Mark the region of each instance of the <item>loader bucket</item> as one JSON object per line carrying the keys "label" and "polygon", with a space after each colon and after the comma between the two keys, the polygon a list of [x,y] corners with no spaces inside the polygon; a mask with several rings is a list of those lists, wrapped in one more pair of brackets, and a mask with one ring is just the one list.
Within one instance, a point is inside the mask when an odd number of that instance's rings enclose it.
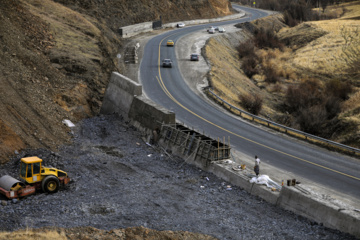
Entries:
{"label": "loader bucket", "polygon": [[5,175],[0,178],[0,188],[2,188],[6,190],[7,191],[15,191],[21,188],[25,187],[25,184],[18,180],[8,175]]}

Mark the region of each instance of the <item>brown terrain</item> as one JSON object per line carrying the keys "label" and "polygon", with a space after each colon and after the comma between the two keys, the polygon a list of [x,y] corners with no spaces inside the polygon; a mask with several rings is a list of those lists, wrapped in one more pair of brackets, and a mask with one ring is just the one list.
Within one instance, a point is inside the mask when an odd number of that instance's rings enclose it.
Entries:
{"label": "brown terrain", "polygon": [[[328,6],[325,13],[333,17],[328,20],[305,22],[291,28],[284,24],[282,14],[276,14],[244,24],[238,25],[242,30],[242,34],[231,34],[221,35],[211,38],[203,50],[211,66],[210,77],[209,79],[214,92],[233,105],[244,110],[248,110],[239,96],[259,96],[262,100],[262,108],[258,115],[290,127],[294,128],[356,148],[360,147],[360,74],[359,70],[360,40],[360,0],[340,5]],[[289,112],[284,108],[288,103],[287,92],[288,88],[296,88],[307,82],[317,84],[318,88],[314,99],[326,94],[325,99],[332,93],[325,93],[326,85],[332,81],[337,84],[344,83],[351,85],[352,91],[345,99],[341,100],[339,110],[336,116],[331,115],[323,117],[325,111],[319,104],[306,108],[299,113]],[[271,29],[283,45],[282,49],[267,47],[254,49],[259,62],[256,67],[259,72],[249,78],[241,67],[243,60],[239,56],[238,48],[240,42],[246,43],[250,38],[252,40],[254,29]],[[310,91],[304,89],[296,100],[300,103]],[[337,105],[333,102],[327,102],[328,109],[336,109]],[[276,80],[268,80],[266,76],[275,76]],[[356,56],[350,62],[348,56],[352,55]],[[311,123],[308,127],[304,122]],[[312,130],[311,133],[303,128]],[[333,91],[338,93],[341,89]]]}
{"label": "brown terrain", "polygon": [[50,239],[63,240],[87,240],[91,239],[106,240],[111,240],[115,239],[120,240],[191,240],[216,240],[216,238],[202,234],[183,231],[157,231],[143,227],[133,227],[124,229],[106,230],[97,229],[92,227],[79,227],[68,229],[58,228],[47,228],[28,230],[22,230],[10,233],[0,233],[0,240],[16,240],[27,239],[46,240]]}
{"label": "brown terrain", "polygon": [[119,38],[117,31],[119,27],[146,21],[158,20],[161,16],[163,22],[191,19],[216,17],[231,14],[231,8],[228,0],[190,1],[186,0],[178,1],[162,0],[157,2],[140,0],[131,1],[121,0],[100,1],[92,0],[81,1],[73,0],[54,1],[50,0],[3,0],[0,5],[0,80],[1,84],[0,107],[0,164],[8,161],[9,156],[25,148],[45,148],[54,150],[60,145],[72,141],[67,128],[62,122],[65,118],[75,122],[98,114],[100,109],[103,95],[112,71],[123,72],[123,66],[117,63],[116,55],[122,52],[126,41]]}
{"label": "brown terrain", "polygon": [[[128,40],[120,39],[116,30],[122,26],[161,19],[166,23],[182,20],[217,17],[231,14],[232,10],[228,0],[163,0],[155,1],[135,0],[131,1],[121,0],[2,0],[0,6],[0,81],[1,85],[0,106],[0,163],[6,163],[11,156],[23,150],[44,148],[55,152],[59,146],[72,142],[72,135],[62,121],[68,119],[75,123],[81,120],[95,116],[99,113],[103,96],[112,71],[124,72],[126,67],[122,62],[118,62],[116,55],[123,52]],[[180,231],[157,231],[142,227],[137,227],[107,231],[88,227],[68,229],[46,229],[24,230],[8,233],[4,232],[0,234],[0,239],[156,239],[215,239],[210,236]],[[251,91],[266,91],[265,107],[260,114],[276,117],[270,100],[280,101],[278,97],[284,95],[280,86],[266,86],[261,76],[257,76],[252,80],[242,77]],[[229,60],[218,64],[215,58],[211,59],[211,47],[222,49],[215,40],[210,40],[206,48],[206,53],[212,64],[212,85],[216,85],[216,67],[226,69],[230,67],[219,65],[226,62],[236,66],[239,60],[232,49],[230,54],[224,50],[222,57]],[[359,93],[355,91],[342,112],[344,120],[354,122],[357,129],[353,134],[358,136],[359,116]],[[331,31],[321,29],[320,23],[313,23],[312,28],[317,40],[322,37],[322,31]],[[359,144],[359,139],[354,136],[348,136],[350,144]],[[296,57],[301,60],[301,51],[296,50]],[[233,78],[242,71],[235,68]],[[219,84],[217,91],[221,92],[224,88]],[[298,60],[298,70],[302,62]],[[235,87],[237,83],[227,83]],[[241,92],[235,92],[235,98]],[[268,92],[277,92],[273,96]],[[234,93],[223,93],[230,96]],[[287,59],[283,55],[281,59]],[[310,41],[306,38],[305,43]]]}
{"label": "brown terrain", "polygon": [[[226,0],[191,1],[187,0],[176,1],[168,0],[153,1],[135,0],[130,1],[122,0],[99,1],[93,0],[80,1],[76,0],[2,0],[0,6],[0,86],[1,90],[0,101],[0,163],[6,163],[11,156],[25,149],[43,148],[56,151],[59,146],[70,143],[72,137],[69,133],[69,128],[62,123],[63,119],[69,119],[75,123],[82,119],[98,115],[103,95],[112,71],[123,72],[123,66],[117,62],[116,54],[123,53],[126,41],[119,38],[116,30],[122,26],[148,21],[157,20],[161,17],[164,22],[223,16],[231,13],[230,3]],[[0,239],[152,239],[215,239],[207,235],[178,231],[158,231],[140,227],[106,231],[88,227],[71,229],[44,229],[20,231],[0,234]]]}

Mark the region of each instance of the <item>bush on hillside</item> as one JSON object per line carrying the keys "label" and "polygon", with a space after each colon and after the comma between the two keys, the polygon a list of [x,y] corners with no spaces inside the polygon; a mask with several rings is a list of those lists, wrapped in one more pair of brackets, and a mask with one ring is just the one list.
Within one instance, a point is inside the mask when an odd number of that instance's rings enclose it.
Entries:
{"label": "bush on hillside", "polygon": [[323,88],[317,80],[310,80],[302,82],[298,87],[290,86],[287,91],[284,106],[285,106],[284,110],[292,114],[296,118],[295,122],[300,128],[300,130],[308,133],[321,136],[322,133],[329,133],[328,129],[331,121],[335,120],[342,109],[342,102],[348,98],[348,96],[352,91],[351,85],[345,82],[342,82],[337,79],[332,79],[325,83]]}
{"label": "bush on hillside", "polygon": [[290,27],[293,27],[299,24],[299,21],[293,18],[293,17],[290,13],[286,11],[286,12],[283,13],[283,22]]}
{"label": "bush on hillside", "polygon": [[250,78],[254,75],[258,73],[257,67],[258,63],[258,59],[256,55],[250,55],[244,58],[243,58],[242,62],[241,67],[243,70],[246,76]]}
{"label": "bush on hillside", "polygon": [[263,100],[261,96],[257,94],[244,94],[246,95],[241,95],[239,96],[240,104],[241,105],[249,112],[255,115],[258,115],[262,108],[262,106]]}
{"label": "bush on hillside", "polygon": [[322,94],[319,81],[313,80],[309,80],[303,82],[297,87],[292,86],[288,87],[285,98],[285,110],[291,113],[295,113],[300,111],[300,109],[308,108],[312,106],[320,104],[322,101]]}
{"label": "bush on hillside", "polygon": [[279,39],[276,35],[272,29],[266,29],[262,27],[256,30],[255,29],[253,40],[256,46],[257,47],[261,49],[262,48],[277,48],[281,50],[283,49],[284,45]]}
{"label": "bush on hillside", "polygon": [[339,98],[332,96],[330,96],[325,99],[325,101],[324,106],[327,113],[327,119],[330,120],[336,117],[341,111],[341,101]]}
{"label": "bush on hillside", "polygon": [[237,48],[238,53],[240,58],[246,57],[249,56],[254,56],[255,54],[255,47],[253,43],[249,39],[249,41],[241,43],[240,44]]}
{"label": "bush on hillside", "polygon": [[314,135],[319,135],[326,124],[327,120],[327,113],[323,105],[316,105],[309,108],[301,108],[298,115],[296,119],[297,124],[299,124],[300,128],[300,130]]}
{"label": "bush on hillside", "polygon": [[277,73],[272,65],[265,65],[267,66],[263,66],[263,73],[265,76],[265,81],[266,83],[270,83],[272,84],[277,83],[280,79],[279,75]]}
{"label": "bush on hillside", "polygon": [[352,85],[347,82],[341,82],[340,80],[336,79],[332,79],[325,84],[325,92],[330,95],[341,100],[347,100],[349,96],[349,94],[353,92],[353,90]]}

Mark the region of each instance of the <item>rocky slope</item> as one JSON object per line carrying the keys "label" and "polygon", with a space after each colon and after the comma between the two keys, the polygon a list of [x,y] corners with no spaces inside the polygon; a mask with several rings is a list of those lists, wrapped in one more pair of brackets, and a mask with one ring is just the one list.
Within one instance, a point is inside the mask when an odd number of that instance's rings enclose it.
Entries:
{"label": "rocky slope", "polygon": [[131,240],[146,239],[150,240],[169,239],[177,240],[214,239],[228,240],[241,239],[270,239],[283,240],[322,239],[355,240],[353,236],[330,229],[266,202],[242,189],[217,177],[211,173],[205,172],[186,162],[181,158],[171,155],[166,143],[160,147],[147,145],[142,139],[142,134],[116,115],[102,115],[79,121],[73,129],[73,144],[62,146],[57,153],[44,149],[33,149],[19,154],[0,169],[0,176],[6,175],[17,176],[20,158],[27,154],[41,157],[44,161],[44,166],[52,166],[66,171],[73,180],[67,187],[54,194],[37,193],[19,201],[9,201],[0,196],[0,239],[12,239],[8,236],[2,237],[3,231],[34,230],[35,234],[17,239],[40,239],[39,232],[45,235],[47,231],[41,228],[48,228],[60,236],[49,236],[43,239],[124,239]]}
{"label": "rocky slope", "polygon": [[9,156],[25,148],[46,148],[54,150],[60,145],[69,142],[71,137],[68,133],[68,128],[61,123],[65,119],[69,119],[74,122],[96,115],[99,111],[103,95],[111,72],[116,71],[122,72],[123,66],[117,62],[116,55],[122,51],[126,41],[119,39],[117,29],[122,26],[145,21],[157,20],[161,17],[164,22],[207,17],[212,17],[230,14],[231,8],[228,0],[199,0],[193,1],[187,0],[175,1],[171,0],[153,1],[138,0],[134,1],[124,0],[61,0],[57,1],[47,0],[2,0],[0,6],[0,86],[1,90],[0,101],[0,163],[6,162]]}

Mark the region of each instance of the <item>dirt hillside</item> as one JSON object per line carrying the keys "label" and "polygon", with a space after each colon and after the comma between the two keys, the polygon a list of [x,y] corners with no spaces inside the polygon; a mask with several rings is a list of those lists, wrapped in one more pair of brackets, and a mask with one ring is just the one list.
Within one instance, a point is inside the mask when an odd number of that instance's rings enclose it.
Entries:
{"label": "dirt hillside", "polygon": [[157,2],[140,0],[131,1],[127,0],[109,0],[105,1],[91,0],[80,1],[76,0],[2,0],[0,6],[0,86],[1,90],[0,101],[0,163],[6,162],[9,156],[26,148],[46,148],[54,150],[60,145],[70,141],[67,127],[61,122],[65,119],[69,119],[74,122],[98,114],[105,89],[111,72],[116,71],[122,72],[123,66],[117,62],[116,55],[122,51],[126,41],[120,39],[117,33],[117,29],[122,26],[147,21],[157,20],[161,17],[164,22],[226,15],[231,13],[231,8],[228,0],[183,0],[179,1],[163,0]]}
{"label": "dirt hillside", "polygon": [[[241,95],[259,96],[262,100],[262,107],[259,116],[309,133],[348,145],[359,148],[360,144],[360,117],[359,113],[360,105],[360,90],[359,67],[351,69],[346,54],[350,53],[356,55],[359,51],[360,44],[358,39],[360,26],[358,19],[360,15],[360,0],[340,6],[334,6],[327,9],[335,14],[337,18],[321,21],[305,22],[291,28],[284,24],[281,13],[238,26],[242,29],[242,34],[233,34],[219,35],[209,40],[205,48],[205,53],[211,65],[210,82],[215,92],[228,102],[239,108],[248,111],[240,99]],[[352,91],[341,103],[328,101],[325,108],[319,105],[315,105],[299,112],[290,112],[285,106],[289,105],[287,92],[288,88],[296,88],[305,82],[312,82],[319,84],[318,96],[321,96],[332,81],[338,86],[342,83],[349,83],[352,87]],[[254,69],[259,72],[249,78],[242,67],[243,59],[240,58],[238,49],[241,44],[253,38],[254,29],[270,29],[284,46],[283,49],[266,47],[255,51],[259,61]],[[267,76],[274,76],[275,80],[269,80]],[[304,123],[314,123],[310,127]],[[306,95],[307,91],[301,91]],[[347,43],[344,37],[348,38]]]}

